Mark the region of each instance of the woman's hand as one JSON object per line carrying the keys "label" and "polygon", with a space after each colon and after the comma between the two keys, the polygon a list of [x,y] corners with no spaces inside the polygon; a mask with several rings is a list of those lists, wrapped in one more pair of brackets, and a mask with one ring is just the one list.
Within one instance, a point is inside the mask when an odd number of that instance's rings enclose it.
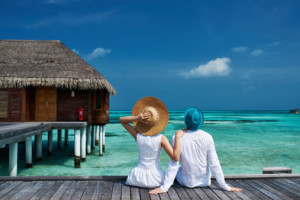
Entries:
{"label": "woman's hand", "polygon": [[150,118],[151,116],[152,115],[148,112],[142,112],[142,113],[138,115],[138,121],[143,123],[147,123],[147,121],[145,121],[145,120]]}
{"label": "woman's hand", "polygon": [[180,130],[176,132],[176,138],[179,138],[183,136],[187,131],[187,129],[182,129],[184,130]]}

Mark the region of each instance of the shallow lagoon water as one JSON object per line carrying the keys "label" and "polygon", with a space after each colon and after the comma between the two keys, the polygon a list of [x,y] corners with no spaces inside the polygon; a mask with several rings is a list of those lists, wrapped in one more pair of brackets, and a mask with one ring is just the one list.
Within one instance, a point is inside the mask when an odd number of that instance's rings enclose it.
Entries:
{"label": "shallow lagoon water", "polygon": [[[202,128],[213,136],[216,148],[224,174],[261,174],[263,167],[283,166],[292,168],[293,173],[300,173],[300,115],[289,114],[288,111],[204,111],[205,122]],[[127,175],[132,168],[137,165],[138,157],[138,151],[137,146],[134,140],[117,121],[120,116],[130,115],[129,111],[111,111],[110,116],[110,123],[105,127],[106,131],[106,150],[102,157],[98,156],[99,150],[97,146],[93,151],[92,154],[87,156],[86,162],[81,162],[81,168],[74,168],[74,132],[69,130],[69,147],[63,146],[63,150],[58,150],[56,141],[57,131],[54,132],[53,156],[47,156],[47,133],[43,133],[43,160],[40,162],[33,161],[33,168],[25,169],[25,160],[24,147],[21,143],[19,146],[18,169],[18,176],[36,176],[53,175],[57,176],[78,175]],[[184,128],[183,116],[184,112],[180,111],[171,111],[169,124],[163,133],[171,140],[173,134],[179,129]],[[8,148],[0,148],[0,175],[5,177],[8,173]],[[162,149],[161,160],[162,169],[166,170],[169,159],[166,153]]]}

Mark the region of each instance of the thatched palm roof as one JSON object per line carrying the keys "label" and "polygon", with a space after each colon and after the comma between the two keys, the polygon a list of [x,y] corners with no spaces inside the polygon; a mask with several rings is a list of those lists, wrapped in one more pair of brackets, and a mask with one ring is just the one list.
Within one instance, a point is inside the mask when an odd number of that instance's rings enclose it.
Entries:
{"label": "thatched palm roof", "polygon": [[115,95],[116,91],[108,81],[97,71],[61,42],[57,40],[51,41],[21,40],[2,40],[0,43],[0,88],[19,88],[31,86],[54,86],[59,88],[78,89],[105,89]]}

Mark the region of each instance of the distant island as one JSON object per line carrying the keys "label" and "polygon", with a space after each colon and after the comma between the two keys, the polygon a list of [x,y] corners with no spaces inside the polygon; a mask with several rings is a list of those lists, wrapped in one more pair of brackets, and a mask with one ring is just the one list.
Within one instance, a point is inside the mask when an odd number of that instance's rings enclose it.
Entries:
{"label": "distant island", "polygon": [[291,112],[289,113],[294,114],[299,114],[298,110],[300,109],[293,109],[289,111]]}

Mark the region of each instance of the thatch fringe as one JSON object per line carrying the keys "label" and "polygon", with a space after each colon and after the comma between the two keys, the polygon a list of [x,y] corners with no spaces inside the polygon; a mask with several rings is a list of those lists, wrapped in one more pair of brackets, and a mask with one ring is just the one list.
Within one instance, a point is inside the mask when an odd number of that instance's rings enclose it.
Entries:
{"label": "thatch fringe", "polygon": [[64,78],[28,78],[6,77],[0,77],[0,88],[20,88],[33,86],[34,87],[47,87],[54,86],[58,88],[72,89],[85,90],[91,89],[94,90],[100,89],[104,89],[108,90],[108,92],[114,94],[112,95],[116,95],[116,91],[115,90],[112,86],[105,78],[99,79],[86,79]]}

